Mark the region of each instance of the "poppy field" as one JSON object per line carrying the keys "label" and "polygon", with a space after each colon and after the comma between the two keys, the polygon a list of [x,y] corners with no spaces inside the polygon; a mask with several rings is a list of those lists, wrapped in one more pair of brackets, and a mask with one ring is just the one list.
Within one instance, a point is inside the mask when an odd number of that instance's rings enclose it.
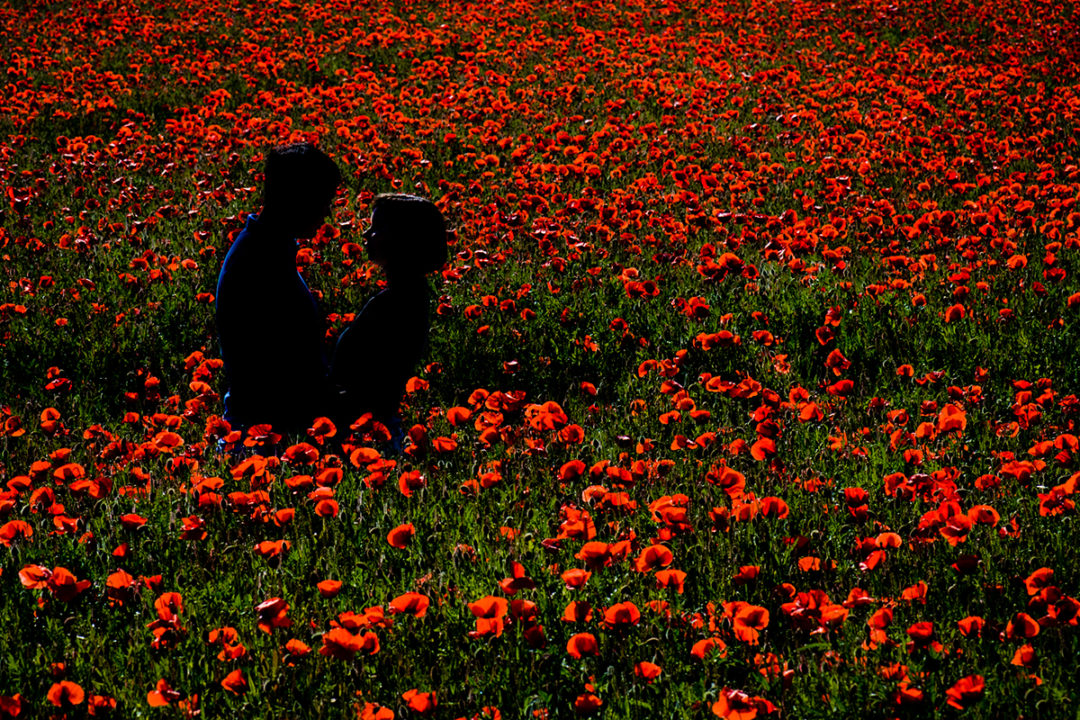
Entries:
{"label": "poppy field", "polygon": [[[0,15],[0,717],[486,718],[1076,718],[1080,713],[1080,539],[1076,509],[1080,464],[1080,21],[1071,3],[955,0],[792,2],[441,2],[77,0],[3,3]],[[304,435],[281,436],[265,425],[240,434],[223,421],[224,378],[214,325],[214,283],[230,243],[260,204],[261,158],[271,146],[313,140],[336,160],[346,179],[330,220],[296,257],[327,318],[327,347],[383,282],[360,240],[376,193],[410,192],[434,199],[450,226],[450,263],[434,277],[430,349],[400,406],[407,438],[399,454],[370,416],[344,428],[320,418]]]}

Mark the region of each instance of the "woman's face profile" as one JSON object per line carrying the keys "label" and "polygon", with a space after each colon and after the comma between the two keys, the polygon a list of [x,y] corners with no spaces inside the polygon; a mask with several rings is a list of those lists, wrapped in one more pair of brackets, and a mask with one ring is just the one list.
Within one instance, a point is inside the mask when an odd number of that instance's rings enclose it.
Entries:
{"label": "woman's face profile", "polygon": [[384,263],[386,259],[386,245],[387,237],[384,229],[379,221],[379,213],[373,210],[370,220],[369,228],[362,234],[365,241],[365,250],[370,260],[380,265]]}

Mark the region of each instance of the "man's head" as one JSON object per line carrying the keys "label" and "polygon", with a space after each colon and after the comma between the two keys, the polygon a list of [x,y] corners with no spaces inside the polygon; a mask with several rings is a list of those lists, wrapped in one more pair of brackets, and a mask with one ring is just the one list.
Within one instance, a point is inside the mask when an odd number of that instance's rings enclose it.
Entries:
{"label": "man's head", "polygon": [[342,179],[340,171],[335,163],[327,155],[310,143],[297,143],[277,147],[271,150],[266,157],[264,172],[265,177],[263,195],[264,213],[268,213],[291,234],[298,237],[312,237],[329,214],[334,197]]}
{"label": "man's head", "polygon": [[430,200],[415,195],[399,194],[382,194],[375,198],[372,211],[371,226],[364,234],[367,252],[371,260],[383,266],[389,274],[423,276],[442,267],[447,260],[446,228],[442,214]]}

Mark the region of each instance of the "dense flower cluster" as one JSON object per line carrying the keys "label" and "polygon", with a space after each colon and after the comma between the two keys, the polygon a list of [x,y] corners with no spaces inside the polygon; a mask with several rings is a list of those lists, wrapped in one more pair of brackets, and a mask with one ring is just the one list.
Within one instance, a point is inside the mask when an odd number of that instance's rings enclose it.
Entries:
{"label": "dense flower cluster", "polygon": [[[937,716],[977,707],[986,717],[1030,715],[1075,705],[1080,583],[1075,503],[1080,479],[1080,282],[1080,29],[1071,6],[1051,3],[604,3],[383,3],[203,0],[187,4],[82,2],[0,9],[5,74],[0,77],[0,462],[0,717],[174,715],[352,714],[360,718],[638,717]],[[299,437],[258,425],[241,434],[221,418],[224,381],[212,323],[214,277],[245,213],[257,210],[258,163],[268,146],[315,140],[344,168],[348,186],[330,221],[297,254],[297,265],[324,305],[328,344],[382,282],[359,240],[374,194],[397,189],[432,196],[451,223],[451,260],[436,279],[430,361],[406,388],[403,452],[393,452],[388,429],[367,415],[346,428],[320,417]]]}

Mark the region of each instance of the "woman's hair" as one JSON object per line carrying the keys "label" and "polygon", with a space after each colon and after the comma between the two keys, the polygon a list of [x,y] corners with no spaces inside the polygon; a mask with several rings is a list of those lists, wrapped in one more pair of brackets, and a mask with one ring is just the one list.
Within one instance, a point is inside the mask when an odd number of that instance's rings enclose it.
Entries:
{"label": "woman's hair", "polygon": [[340,170],[330,157],[310,143],[304,142],[275,147],[267,154],[264,169],[264,184],[263,199],[266,206],[305,208],[318,207],[333,197],[342,180]]}
{"label": "woman's hair", "polygon": [[372,209],[373,215],[377,213],[382,230],[393,236],[395,240],[388,249],[391,254],[389,261],[399,267],[408,267],[409,271],[424,274],[438,270],[445,264],[448,258],[445,220],[435,204],[426,198],[407,194],[381,194],[375,197]]}

